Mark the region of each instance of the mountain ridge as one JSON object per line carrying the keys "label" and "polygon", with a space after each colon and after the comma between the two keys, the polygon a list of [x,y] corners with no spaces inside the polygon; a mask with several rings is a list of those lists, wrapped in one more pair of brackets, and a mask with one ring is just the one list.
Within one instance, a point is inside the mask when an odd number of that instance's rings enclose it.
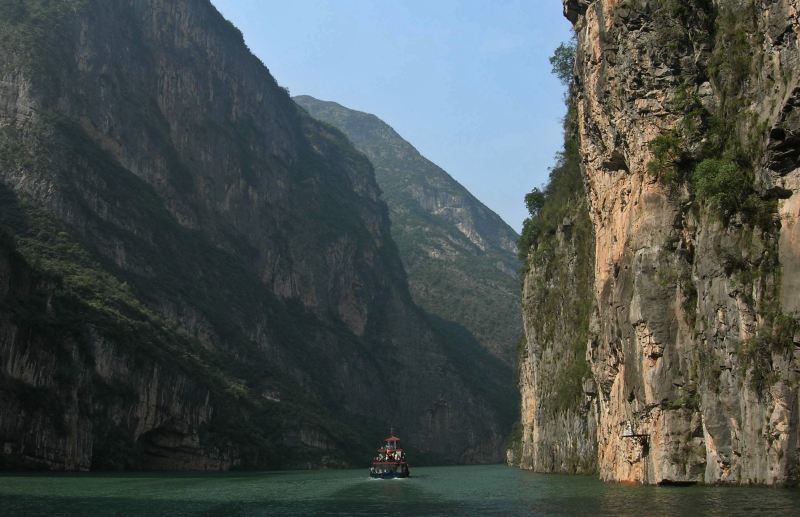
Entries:
{"label": "mountain ridge", "polygon": [[519,263],[516,257],[517,234],[497,214],[482,203],[461,184],[440,167],[426,159],[415,147],[376,115],[347,108],[336,102],[318,100],[310,96],[295,96],[294,100],[316,118],[341,130],[374,165],[379,186],[389,207],[392,235],[398,245],[408,276],[414,300],[429,312],[458,323],[469,330],[490,351],[509,365],[513,364],[515,344],[521,332],[521,322],[516,316],[519,309],[517,297]]}

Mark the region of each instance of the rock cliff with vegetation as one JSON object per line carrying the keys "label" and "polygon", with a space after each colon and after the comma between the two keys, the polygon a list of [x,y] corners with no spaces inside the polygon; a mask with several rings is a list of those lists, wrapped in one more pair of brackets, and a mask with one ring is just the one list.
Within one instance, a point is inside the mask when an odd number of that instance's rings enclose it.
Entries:
{"label": "rock cliff with vegetation", "polygon": [[517,234],[493,212],[442,169],[425,158],[392,128],[376,116],[347,108],[333,102],[321,101],[309,96],[298,96],[293,99],[315,118],[332,125],[343,132],[358,150],[364,153],[375,167],[375,175],[389,209],[392,236],[396,242],[407,273],[412,296],[420,306],[443,320],[455,322],[465,328],[488,350],[510,367],[513,363],[515,346],[522,332],[518,295],[520,262],[516,257]]}
{"label": "rock cliff with vegetation", "polygon": [[367,460],[375,443],[392,423],[407,442],[416,461],[469,462],[499,460],[514,398],[493,358],[475,342],[455,339],[413,303],[372,167],[339,131],[317,122],[300,110],[243,43],[242,35],[205,0],[0,0],[0,387],[0,466],[75,470],[128,468],[181,469],[269,468],[356,464]]}
{"label": "rock cliff with vegetation", "polygon": [[[593,229],[592,253],[576,254],[576,239],[568,237],[561,222],[545,235],[525,242],[529,265],[524,303],[526,317],[541,310],[527,294],[555,288],[539,277],[541,246],[553,247],[560,272],[576,268],[573,260],[591,259],[589,310],[580,314],[580,327],[587,337],[584,349],[569,355],[576,332],[560,337],[540,336],[542,328],[564,326],[559,308],[549,312],[550,322],[526,328],[528,356],[521,371],[523,397],[543,411],[523,412],[518,462],[540,470],[572,470],[573,450],[596,450],[596,469],[603,480],[654,483],[796,484],[800,476],[798,429],[800,365],[800,326],[798,319],[800,183],[800,122],[796,109],[800,102],[800,22],[796,0],[564,0],[564,13],[573,22],[577,39],[571,95],[575,133],[565,135],[577,144],[585,190],[584,204]],[[570,402],[547,402],[536,381],[555,353],[575,357],[585,352],[586,368],[564,377],[577,395]],[[561,415],[577,446],[554,449],[555,460],[540,461],[538,444],[559,439],[545,410]],[[543,209],[532,211],[532,224],[538,227]],[[584,422],[575,422],[575,414],[585,414]],[[545,195],[544,206],[556,198]]]}
{"label": "rock cliff with vegetation", "polygon": [[[521,394],[521,420],[516,429],[509,461],[532,470],[551,472],[579,473],[592,472],[596,465],[594,408],[589,394],[593,393],[586,356],[593,276],[593,232],[584,190],[578,151],[574,105],[571,101],[565,121],[565,143],[550,174],[549,182],[543,190],[536,189],[525,197],[531,217],[525,221],[519,245],[521,255],[528,254],[522,289],[525,337],[518,347],[518,371]],[[562,51],[571,51],[571,47],[563,46]]]}

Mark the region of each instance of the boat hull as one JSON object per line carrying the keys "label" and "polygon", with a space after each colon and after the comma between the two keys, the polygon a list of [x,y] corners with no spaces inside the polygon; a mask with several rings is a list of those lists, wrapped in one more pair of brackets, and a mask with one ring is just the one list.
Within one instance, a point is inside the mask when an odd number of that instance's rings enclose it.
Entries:
{"label": "boat hull", "polygon": [[371,478],[380,479],[388,479],[405,478],[410,477],[410,471],[407,465],[379,465],[371,467],[369,473]]}

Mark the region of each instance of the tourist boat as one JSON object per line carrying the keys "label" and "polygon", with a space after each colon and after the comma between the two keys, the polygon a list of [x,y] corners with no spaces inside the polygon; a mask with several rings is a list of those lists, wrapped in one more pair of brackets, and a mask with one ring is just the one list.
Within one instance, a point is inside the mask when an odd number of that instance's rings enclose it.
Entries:
{"label": "tourist boat", "polygon": [[374,478],[385,479],[404,478],[409,477],[410,473],[405,453],[399,444],[400,439],[391,433],[389,437],[385,438],[383,446],[378,449],[377,454],[373,459],[369,471],[370,477]]}

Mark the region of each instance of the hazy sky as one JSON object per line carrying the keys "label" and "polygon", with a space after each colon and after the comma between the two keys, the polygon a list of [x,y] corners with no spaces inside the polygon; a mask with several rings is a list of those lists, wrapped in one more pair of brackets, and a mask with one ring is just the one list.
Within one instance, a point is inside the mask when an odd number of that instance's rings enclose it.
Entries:
{"label": "hazy sky", "polygon": [[216,7],[241,30],[249,47],[265,63],[280,85],[288,87],[293,95],[306,94],[379,116],[429,159],[438,164],[518,231],[526,214],[523,201],[524,193],[546,181],[548,170],[561,143],[561,120],[564,110],[562,85],[550,73],[548,58],[559,43],[569,38],[569,23],[562,17],[560,0],[212,0]]}

